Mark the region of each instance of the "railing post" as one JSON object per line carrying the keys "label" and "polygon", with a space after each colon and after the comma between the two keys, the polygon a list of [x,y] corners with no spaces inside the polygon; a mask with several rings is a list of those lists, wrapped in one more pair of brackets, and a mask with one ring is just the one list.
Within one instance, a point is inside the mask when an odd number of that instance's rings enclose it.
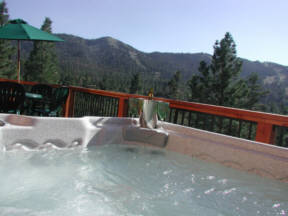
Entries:
{"label": "railing post", "polygon": [[65,111],[64,116],[67,117],[73,117],[74,109],[74,105],[75,91],[73,89],[69,88],[69,94],[66,101],[65,106]]}
{"label": "railing post", "polygon": [[128,113],[128,100],[126,98],[122,97],[119,98],[118,107],[118,115],[116,116],[121,117],[127,117]]}
{"label": "railing post", "polygon": [[261,142],[269,144],[274,144],[275,132],[273,128],[273,125],[268,123],[264,123],[258,122],[257,127],[256,136],[255,141]]}

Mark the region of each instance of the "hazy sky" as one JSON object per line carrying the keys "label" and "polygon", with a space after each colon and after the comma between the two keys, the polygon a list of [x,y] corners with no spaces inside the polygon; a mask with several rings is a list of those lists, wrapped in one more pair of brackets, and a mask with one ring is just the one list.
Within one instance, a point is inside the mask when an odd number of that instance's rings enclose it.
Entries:
{"label": "hazy sky", "polygon": [[213,45],[216,40],[222,39],[227,31],[231,33],[237,45],[238,56],[250,60],[271,61],[288,66],[288,0],[6,0],[11,19],[22,18],[30,24],[40,28],[45,18],[49,17],[53,22],[52,27],[54,33],[64,33],[76,35],[88,39],[94,39],[106,36],[110,36],[120,40],[132,46],[141,51],[148,52],[158,51],[163,52],[194,53],[198,52],[213,53]]}

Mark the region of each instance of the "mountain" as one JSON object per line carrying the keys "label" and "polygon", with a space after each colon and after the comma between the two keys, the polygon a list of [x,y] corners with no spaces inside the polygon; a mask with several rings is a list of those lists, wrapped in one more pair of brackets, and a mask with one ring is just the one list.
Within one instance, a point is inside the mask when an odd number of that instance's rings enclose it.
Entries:
{"label": "mountain", "polygon": [[60,61],[62,69],[65,71],[68,65],[79,73],[86,72],[93,74],[103,74],[104,72],[119,73],[125,73],[125,76],[140,72],[146,75],[157,75],[168,80],[178,69],[182,72],[184,79],[188,79],[193,72],[197,71],[198,64],[201,60],[205,60],[209,61],[210,56],[206,54],[184,54],[162,53],[157,52],[151,53],[144,53],[120,41],[110,37],[105,37],[98,39],[90,40],[86,40],[82,38],[70,35],[62,34],[58,35],[66,41],[63,43],[56,43],[57,51]]}
{"label": "mountain", "polygon": [[[185,91],[184,83],[190,79],[192,74],[198,73],[199,62],[203,60],[207,62],[211,61],[211,55],[204,53],[164,53],[158,52],[146,53],[138,50],[129,45],[122,42],[111,37],[104,37],[97,39],[85,39],[76,36],[65,34],[57,34],[66,41],[64,42],[55,43],[61,70],[62,83],[73,85],[87,86],[92,87],[110,90],[127,92],[129,89],[130,81],[133,74],[140,73],[142,82],[142,93],[147,92],[152,86],[156,92],[158,92],[157,96],[166,96],[160,92],[164,92],[168,82],[176,71],[180,71],[183,84],[183,91]],[[281,103],[288,94],[288,67],[276,63],[268,62],[250,61],[246,59],[242,59],[243,63],[241,76],[245,77],[252,73],[257,73],[259,78],[259,82],[265,89],[271,92],[264,103],[267,104],[272,102],[277,104]],[[32,42],[24,42],[22,45],[22,59],[27,58],[32,48]]]}
{"label": "mountain", "polygon": [[[56,43],[57,52],[61,64],[61,68],[65,71],[69,68],[74,70],[76,73],[103,74],[107,72],[116,73],[124,73],[129,76],[133,73],[138,72],[150,75],[157,75],[165,79],[169,79],[177,70],[181,71],[181,74],[184,80],[189,79],[193,73],[197,73],[198,69],[199,63],[202,60],[209,62],[211,58],[211,55],[203,53],[196,53],[192,54],[188,53],[162,53],[158,52],[148,53],[142,52],[129,45],[122,42],[111,37],[106,37],[90,40],[71,35],[63,34],[58,35],[66,41],[64,42]],[[242,59],[243,62],[242,73],[243,78],[253,72],[257,73],[264,84],[271,84],[275,82],[288,83],[288,67],[274,63],[267,62],[251,61],[246,59]]]}

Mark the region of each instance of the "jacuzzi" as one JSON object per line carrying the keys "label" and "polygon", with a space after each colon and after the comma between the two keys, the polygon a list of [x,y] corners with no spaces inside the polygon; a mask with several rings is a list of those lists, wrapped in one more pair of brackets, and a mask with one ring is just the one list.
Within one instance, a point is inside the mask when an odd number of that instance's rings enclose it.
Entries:
{"label": "jacuzzi", "polygon": [[34,117],[0,114],[0,163],[0,215],[286,215],[288,211],[288,149],[176,125],[162,122],[159,129],[153,130],[139,127],[138,120],[133,118],[88,117],[78,118],[62,118]]}

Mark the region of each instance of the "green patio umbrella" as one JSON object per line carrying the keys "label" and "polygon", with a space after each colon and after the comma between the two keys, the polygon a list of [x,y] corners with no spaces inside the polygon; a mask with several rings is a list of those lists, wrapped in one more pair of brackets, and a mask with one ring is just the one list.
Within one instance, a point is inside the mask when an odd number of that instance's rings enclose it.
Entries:
{"label": "green patio umbrella", "polygon": [[17,40],[18,42],[17,66],[17,75],[18,83],[20,80],[20,41],[23,40],[28,40],[35,41],[33,40],[44,41],[65,41],[60,38],[47,32],[41,30],[32,26],[27,24],[27,22],[26,22],[21,19],[17,19],[9,21],[9,23],[0,28],[0,39]]}

